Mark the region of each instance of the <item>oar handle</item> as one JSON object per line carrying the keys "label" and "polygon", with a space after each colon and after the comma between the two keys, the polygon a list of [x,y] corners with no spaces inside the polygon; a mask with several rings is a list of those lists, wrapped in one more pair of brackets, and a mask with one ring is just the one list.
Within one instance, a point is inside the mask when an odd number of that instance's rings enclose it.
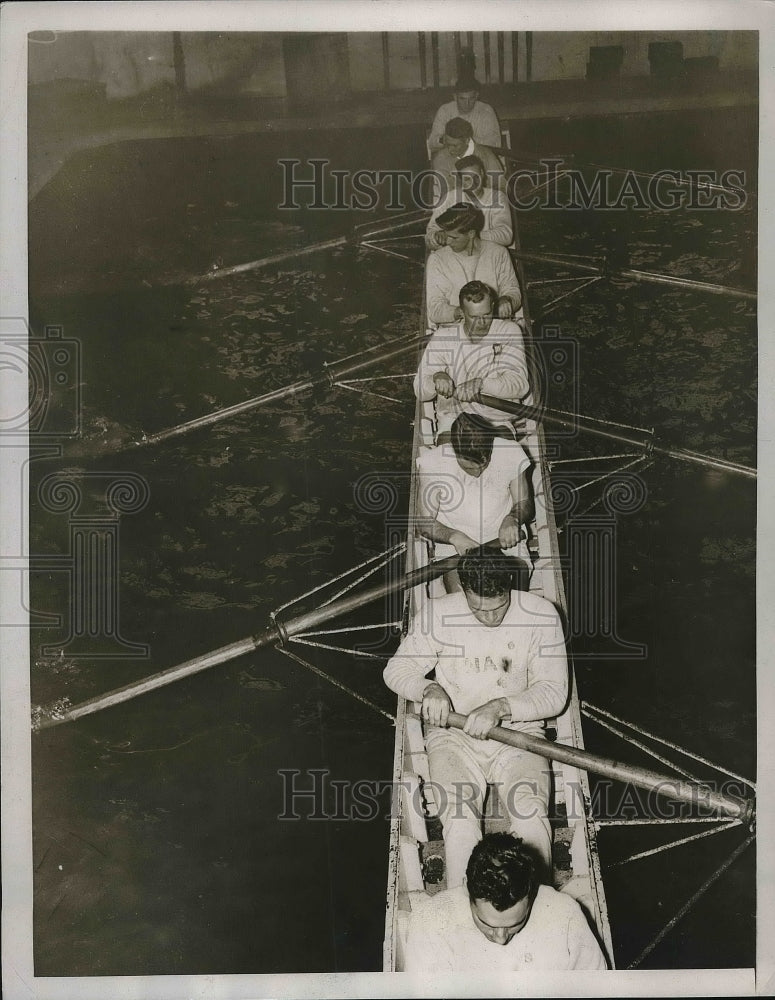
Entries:
{"label": "oar handle", "polygon": [[[646,789],[665,798],[720,812],[726,816],[747,823],[752,823],[754,811],[754,801],[717,791],[701,783],[687,781],[591,753],[582,749],[548,741],[519,731],[505,728],[499,725],[492,728],[488,734],[489,739],[563,763],[569,764],[594,773]],[[467,716],[451,711],[448,718],[448,726],[463,730]]]}

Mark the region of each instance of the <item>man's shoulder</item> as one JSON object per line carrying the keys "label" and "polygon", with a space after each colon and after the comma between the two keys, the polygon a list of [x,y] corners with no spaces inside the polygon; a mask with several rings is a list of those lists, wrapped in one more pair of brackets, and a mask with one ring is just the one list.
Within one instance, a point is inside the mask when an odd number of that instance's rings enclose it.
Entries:
{"label": "man's shoulder", "polygon": [[455,116],[457,116],[456,100],[454,100],[441,104],[437,112],[437,115],[442,114],[453,111],[455,112]]}
{"label": "man's shoulder", "polygon": [[546,910],[550,910],[554,914],[559,914],[563,912],[570,914],[581,913],[581,908],[579,903],[571,896],[547,885],[541,885],[538,890],[534,906],[538,906]]}
{"label": "man's shoulder", "polygon": [[480,255],[489,254],[490,257],[501,262],[508,262],[511,266],[511,257],[506,247],[489,240],[487,241],[483,240]]}
{"label": "man's shoulder", "polygon": [[512,620],[517,619],[528,619],[537,624],[555,624],[559,618],[558,612],[554,604],[545,598],[531,592],[530,591],[512,591],[512,598],[509,616]]}
{"label": "man's shoulder", "polygon": [[411,892],[409,896],[413,921],[418,919],[424,923],[432,921],[442,923],[458,914],[465,914],[468,903],[468,893],[462,885],[452,889],[441,890],[432,896],[423,891]]}
{"label": "man's shoulder", "polygon": [[422,450],[418,456],[416,462],[418,469],[422,474],[448,472],[454,473],[459,468],[450,447],[449,452],[446,445],[440,445],[435,447]]}
{"label": "man's shoulder", "polygon": [[[425,348],[424,354],[430,350],[455,348],[459,345],[468,342],[462,331],[464,326],[460,322],[442,324],[434,330]],[[449,256],[452,252],[449,247],[442,247],[428,255],[426,267],[426,273],[431,267],[431,262],[435,261],[433,267],[437,269],[443,269],[444,262],[449,260]]]}
{"label": "man's shoulder", "polygon": [[[426,276],[429,271],[442,268],[444,264],[449,262],[452,252],[451,248],[447,246],[443,246],[429,253],[426,264]],[[447,330],[452,328],[445,327]]]}
{"label": "man's shoulder", "polygon": [[431,159],[431,169],[443,172],[449,171],[454,164],[455,160],[445,147],[441,147],[433,152]]}
{"label": "man's shoulder", "polygon": [[503,169],[496,155],[489,145],[474,142],[474,154],[480,157],[485,163],[490,162],[498,165],[498,172],[502,173]]}
{"label": "man's shoulder", "polygon": [[541,885],[538,890],[531,912],[530,927],[532,935],[537,935],[539,939],[550,939],[557,935],[564,936],[570,924],[576,920],[586,921],[580,904],[570,896],[549,886]]}
{"label": "man's shoulder", "polygon": [[492,322],[490,329],[488,333],[488,338],[496,341],[507,340],[517,340],[521,342],[523,337],[522,330],[518,323],[512,319],[505,319],[495,318]]}
{"label": "man's shoulder", "polygon": [[475,101],[474,111],[480,111],[495,114],[494,108],[487,103],[479,100]]}

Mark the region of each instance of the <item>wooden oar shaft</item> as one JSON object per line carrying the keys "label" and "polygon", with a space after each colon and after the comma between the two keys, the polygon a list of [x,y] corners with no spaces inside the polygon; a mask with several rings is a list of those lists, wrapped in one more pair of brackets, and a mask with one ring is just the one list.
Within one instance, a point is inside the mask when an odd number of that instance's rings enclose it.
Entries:
{"label": "wooden oar shaft", "polygon": [[222,421],[310,390],[319,385],[333,382],[337,379],[418,348],[426,337],[422,336],[409,339],[402,338],[370,349],[361,353],[350,362],[335,362],[324,365],[322,373],[218,410],[148,436],[136,443],[136,447],[152,445]]}
{"label": "wooden oar shaft", "polygon": [[634,281],[661,284],[701,291],[706,293],[720,295],[753,301],[757,301],[757,293],[742,289],[719,284],[672,276],[629,268],[618,271],[615,276]]}
{"label": "wooden oar shaft", "polygon": [[261,632],[159,672],[55,714],[41,713],[32,727],[37,731],[50,728],[108,708],[234,659],[267,645],[284,642],[291,636],[304,632],[315,626],[404,589],[408,589],[427,582],[455,568],[459,560],[459,556],[450,556],[422,567],[410,573],[323,606],[284,622],[274,620],[273,625]]}
{"label": "wooden oar shaft", "polygon": [[757,469],[727,460],[694,452],[684,449],[671,449],[666,447],[654,445],[652,450],[669,457],[737,474],[756,479],[758,475]]}
{"label": "wooden oar shaft", "polygon": [[410,213],[413,217],[399,223],[393,223],[370,232],[358,235],[359,242],[366,242],[375,236],[386,233],[395,232],[415,225],[429,216],[429,212],[425,210],[420,210],[415,213]]}
{"label": "wooden oar shaft", "polygon": [[184,423],[147,436],[139,442],[137,446],[144,446],[156,444],[222,421],[243,413],[287,398],[302,392],[310,390],[315,384],[316,379],[308,379],[283,387],[191,420]]}
{"label": "wooden oar shaft", "polygon": [[196,280],[205,281],[251,271],[323,250],[329,249],[344,245],[351,241],[349,236],[342,236],[284,252],[244,263],[223,268],[217,268],[202,275]]}
{"label": "wooden oar shaft", "polygon": [[256,646],[255,639],[251,637],[227,645],[163,671],[116,689],[106,694],[94,697],[62,712],[46,718],[41,718],[33,727],[36,731],[50,728],[59,724],[77,719],[131,699],[145,693],[238,657],[254,650]]}
{"label": "wooden oar shaft", "polygon": [[510,251],[517,259],[529,262],[551,264],[572,271],[620,280],[660,284],[683,288],[747,300],[757,300],[757,293],[742,289],[724,285],[629,268],[620,269],[610,268],[569,260],[556,256],[545,254],[530,253],[519,250]]}
{"label": "wooden oar shaft", "polygon": [[567,416],[553,411],[482,393],[476,399],[484,405],[518,416],[546,424],[554,424],[574,429],[582,433],[608,439],[642,448],[648,453],[655,453],[751,478],[757,478],[757,469],[727,460],[684,449],[672,448],[657,443],[650,437],[634,437],[617,430],[609,430],[599,426],[586,423],[582,419]]}
{"label": "wooden oar shaft", "polygon": [[[752,801],[716,791],[704,784],[686,781],[589,752],[578,748],[552,742],[517,731],[496,726],[488,734],[489,739],[537,754],[548,759],[576,766],[584,770],[649,790],[665,798],[720,812],[729,817],[747,822],[752,819],[753,805]],[[449,716],[449,726],[463,730],[467,716],[452,712]]]}

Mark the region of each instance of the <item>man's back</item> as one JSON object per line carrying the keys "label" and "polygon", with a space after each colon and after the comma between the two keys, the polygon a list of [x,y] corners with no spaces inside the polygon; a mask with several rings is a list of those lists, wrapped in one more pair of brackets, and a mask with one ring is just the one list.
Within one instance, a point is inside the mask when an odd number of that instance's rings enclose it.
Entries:
{"label": "man's back", "polygon": [[[431,169],[445,179],[436,179],[436,197],[438,201],[455,187],[455,168],[458,157],[453,156],[445,146],[434,152],[431,159]],[[480,159],[484,167],[488,186],[495,188],[504,188],[504,171],[503,166],[497,156],[488,146],[479,144],[474,141],[466,151],[464,155],[473,155]]]}
{"label": "man's back", "polygon": [[477,100],[471,111],[461,111],[456,100],[441,105],[436,114],[429,138],[429,144],[432,150],[438,148],[441,144],[446,123],[454,117],[461,117],[470,123],[473,129],[475,143],[500,146],[500,127],[496,113],[490,105]]}

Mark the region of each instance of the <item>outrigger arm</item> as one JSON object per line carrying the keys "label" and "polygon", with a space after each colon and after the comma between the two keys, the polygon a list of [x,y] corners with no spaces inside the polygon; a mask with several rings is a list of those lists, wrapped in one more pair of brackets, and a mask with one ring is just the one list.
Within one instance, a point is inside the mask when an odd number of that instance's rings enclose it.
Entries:
{"label": "outrigger arm", "polygon": [[643,449],[646,456],[655,453],[681,460],[752,478],[757,478],[757,470],[752,467],[685,449],[673,448],[658,444],[650,437],[637,438],[624,434],[619,431],[607,430],[589,423],[585,423],[574,415],[566,415],[553,410],[521,403],[486,394],[480,394],[476,400],[485,405],[519,417],[527,418],[541,423],[558,425],[571,428],[583,433],[610,439]]}

